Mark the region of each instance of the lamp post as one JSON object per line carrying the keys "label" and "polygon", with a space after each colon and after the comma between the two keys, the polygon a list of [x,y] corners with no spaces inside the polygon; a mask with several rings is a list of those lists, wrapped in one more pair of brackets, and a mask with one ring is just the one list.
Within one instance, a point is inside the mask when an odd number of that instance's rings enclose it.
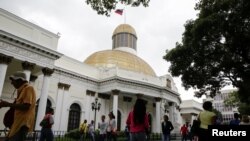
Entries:
{"label": "lamp post", "polygon": [[92,104],[92,111],[94,111],[94,129],[95,131],[96,121],[96,111],[98,110],[99,112],[101,105],[101,103],[98,103],[98,98],[95,98],[95,102],[90,103]]}

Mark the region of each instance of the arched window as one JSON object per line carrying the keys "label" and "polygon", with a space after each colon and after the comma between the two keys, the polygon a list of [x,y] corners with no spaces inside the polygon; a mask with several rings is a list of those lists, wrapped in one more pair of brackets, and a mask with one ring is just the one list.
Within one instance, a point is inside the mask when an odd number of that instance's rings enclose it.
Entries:
{"label": "arched window", "polygon": [[118,109],[118,113],[117,111],[118,114],[117,117],[117,130],[120,131],[121,131],[121,113]]}
{"label": "arched window", "polygon": [[166,79],[166,86],[171,89],[171,80],[170,79]]}
{"label": "arched window", "polygon": [[68,131],[78,128],[79,128],[80,123],[80,119],[81,109],[79,105],[75,103],[71,105],[70,108],[69,112],[68,125]]}

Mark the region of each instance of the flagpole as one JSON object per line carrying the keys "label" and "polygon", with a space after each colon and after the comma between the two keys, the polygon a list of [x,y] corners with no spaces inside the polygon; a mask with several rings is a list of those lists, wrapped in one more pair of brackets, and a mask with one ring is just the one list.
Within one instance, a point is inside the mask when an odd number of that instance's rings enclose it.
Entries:
{"label": "flagpole", "polygon": [[126,24],[126,11],[124,6],[124,24]]}

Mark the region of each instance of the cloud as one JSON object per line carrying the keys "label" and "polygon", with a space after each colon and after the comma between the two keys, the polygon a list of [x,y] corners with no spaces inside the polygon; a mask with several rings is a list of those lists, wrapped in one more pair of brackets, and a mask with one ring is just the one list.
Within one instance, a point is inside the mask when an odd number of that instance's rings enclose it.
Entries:
{"label": "cloud", "polygon": [[[170,49],[174,48],[176,42],[180,42],[184,31],[184,25],[187,20],[195,18],[197,13],[194,9],[196,0],[164,0],[160,1],[156,0],[152,0],[147,8],[141,6],[136,8],[122,5],[118,5],[117,8],[125,8],[124,17],[112,12],[111,17],[107,17],[99,15],[94,11],[82,0],[75,0],[71,1],[67,0],[0,0],[0,7],[38,25],[55,33],[60,32],[61,36],[59,40],[58,51],[64,54],[83,62],[88,56],[97,51],[112,49],[112,39],[111,39],[113,31],[119,24],[126,22],[135,28],[138,38],[137,50],[138,56],[145,60],[155,71],[158,76],[168,73],[168,67],[171,65],[163,59],[166,49]],[[192,93],[192,91],[185,91],[181,85],[181,81],[176,79],[177,88],[183,93]],[[191,94],[186,95],[182,94],[182,98],[192,98]]]}

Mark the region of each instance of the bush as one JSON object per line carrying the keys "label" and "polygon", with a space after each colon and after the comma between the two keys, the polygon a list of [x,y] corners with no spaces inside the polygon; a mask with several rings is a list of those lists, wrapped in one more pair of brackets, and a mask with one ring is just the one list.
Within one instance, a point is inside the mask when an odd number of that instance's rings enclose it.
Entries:
{"label": "bush", "polygon": [[67,137],[75,139],[80,139],[80,134],[81,136],[79,129],[76,129],[72,130],[65,134],[65,137]]}

